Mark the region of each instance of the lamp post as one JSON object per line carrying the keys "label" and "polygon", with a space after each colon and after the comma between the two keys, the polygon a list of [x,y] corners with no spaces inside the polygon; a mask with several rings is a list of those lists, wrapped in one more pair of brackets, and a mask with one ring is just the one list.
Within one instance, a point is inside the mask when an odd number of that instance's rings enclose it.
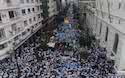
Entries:
{"label": "lamp post", "polygon": [[[14,52],[15,60],[18,71],[17,74],[18,72],[18,77],[20,77],[20,68],[18,62],[18,58],[16,54],[16,52]],[[16,51],[16,50],[15,49],[15,51]]]}
{"label": "lamp post", "polygon": [[109,0],[107,0],[107,3],[109,16],[108,15],[109,19],[109,20],[111,24],[111,20],[110,9],[110,5]]}

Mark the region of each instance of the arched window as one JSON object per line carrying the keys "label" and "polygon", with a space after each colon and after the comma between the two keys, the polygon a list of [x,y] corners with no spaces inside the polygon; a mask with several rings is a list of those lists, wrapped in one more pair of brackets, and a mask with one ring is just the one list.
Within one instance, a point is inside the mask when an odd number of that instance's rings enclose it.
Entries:
{"label": "arched window", "polygon": [[2,22],[2,18],[0,13],[0,22]]}
{"label": "arched window", "polygon": [[102,27],[102,21],[100,24],[100,30],[99,34],[101,35]]}
{"label": "arched window", "polygon": [[108,39],[108,34],[109,30],[107,26],[106,31],[105,41],[109,40]]}
{"label": "arched window", "polygon": [[113,48],[113,50],[116,54],[117,50],[119,41],[119,36],[116,32],[115,37]]}
{"label": "arched window", "polygon": [[119,4],[119,9],[120,9],[122,5],[120,1],[119,3],[118,6]]}

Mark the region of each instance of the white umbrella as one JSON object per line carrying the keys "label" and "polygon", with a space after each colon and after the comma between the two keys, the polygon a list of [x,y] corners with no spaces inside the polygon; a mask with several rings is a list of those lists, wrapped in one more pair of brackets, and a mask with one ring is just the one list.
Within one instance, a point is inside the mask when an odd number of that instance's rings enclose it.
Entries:
{"label": "white umbrella", "polygon": [[55,47],[55,43],[50,42],[46,44],[49,45],[47,46],[54,48]]}

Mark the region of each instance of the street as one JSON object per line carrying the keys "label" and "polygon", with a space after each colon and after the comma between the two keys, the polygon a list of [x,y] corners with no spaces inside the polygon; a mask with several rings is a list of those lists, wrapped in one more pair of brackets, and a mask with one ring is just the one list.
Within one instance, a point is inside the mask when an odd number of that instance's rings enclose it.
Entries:
{"label": "street", "polygon": [[[105,48],[100,47],[95,45],[91,46],[91,48],[86,49],[86,50],[88,54],[87,58],[81,63],[81,58],[83,57],[79,54],[81,50],[81,48],[85,49],[85,47],[81,47],[80,45],[80,41],[79,39],[81,35],[81,30],[77,28],[78,23],[75,18],[74,20],[73,18],[74,14],[73,13],[73,8],[71,5],[66,15],[67,15],[64,21],[60,24],[57,26],[59,27],[54,30],[53,31],[53,35],[50,39],[48,43],[45,44],[49,46],[48,47],[45,51],[41,46],[41,41],[40,43],[41,38],[38,36],[34,37],[35,41],[30,43],[25,42],[22,46],[17,49],[15,54],[5,59],[0,61],[0,78],[102,78],[115,77],[116,73],[116,72],[113,66],[114,66],[114,64],[112,60],[106,58],[106,52]],[[75,19],[75,23],[74,21]]]}

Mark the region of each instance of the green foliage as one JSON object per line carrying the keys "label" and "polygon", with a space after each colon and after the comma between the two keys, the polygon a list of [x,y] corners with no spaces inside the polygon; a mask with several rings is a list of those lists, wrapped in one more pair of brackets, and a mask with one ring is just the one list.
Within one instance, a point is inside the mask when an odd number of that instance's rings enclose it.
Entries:
{"label": "green foliage", "polygon": [[92,42],[96,40],[94,36],[90,34],[88,33],[90,32],[85,33],[87,32],[83,32],[82,31],[81,36],[79,40],[80,46],[85,47],[86,45],[89,49],[90,46],[91,48]]}

